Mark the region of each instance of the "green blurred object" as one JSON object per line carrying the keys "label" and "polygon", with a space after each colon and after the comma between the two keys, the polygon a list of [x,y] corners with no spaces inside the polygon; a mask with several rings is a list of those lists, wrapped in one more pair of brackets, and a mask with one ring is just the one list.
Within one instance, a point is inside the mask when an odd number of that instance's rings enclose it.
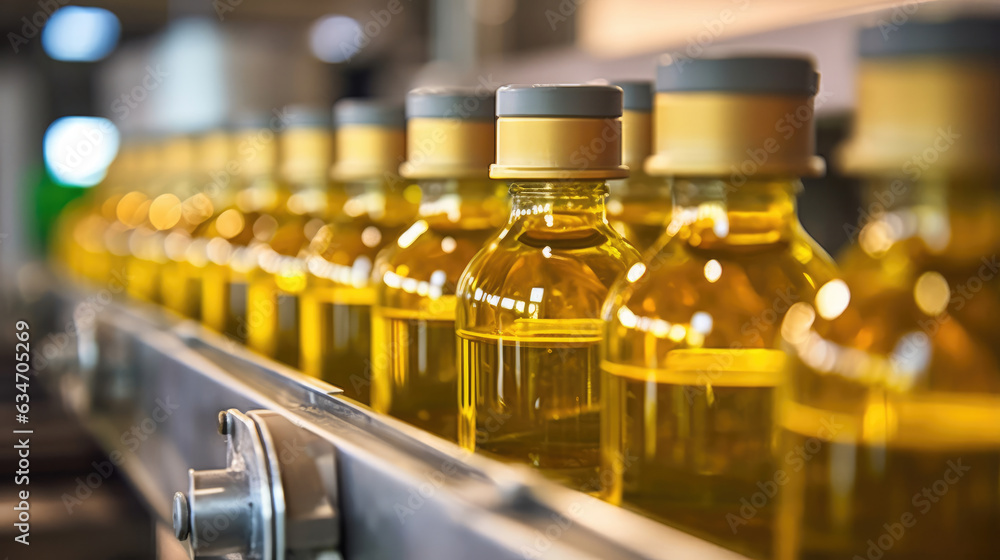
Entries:
{"label": "green blurred object", "polygon": [[55,180],[42,164],[32,165],[27,172],[25,184],[30,194],[26,199],[27,208],[25,214],[30,216],[32,222],[25,227],[30,237],[26,242],[29,248],[37,254],[44,255],[50,250],[51,236],[55,229],[55,224],[60,213],[70,204],[91,192],[91,188],[62,184]]}

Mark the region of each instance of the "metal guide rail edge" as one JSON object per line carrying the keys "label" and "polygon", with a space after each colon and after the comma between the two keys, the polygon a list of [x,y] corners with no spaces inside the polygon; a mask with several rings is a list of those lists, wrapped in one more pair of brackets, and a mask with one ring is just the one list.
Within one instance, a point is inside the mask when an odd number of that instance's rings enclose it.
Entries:
{"label": "metal guide rail edge", "polygon": [[530,469],[468,453],[458,446],[338,396],[339,389],[258,356],[236,342],[151,305],[110,303],[95,310],[78,287],[61,285],[43,303],[51,332],[61,332],[73,324],[75,344],[67,344],[39,376],[58,390],[63,399],[116,463],[162,525],[171,526],[191,557],[217,557],[271,560],[310,558],[327,559],[475,558],[479,560],[526,558],[567,559],[739,559],[744,557],[688,534],[548,481]]}

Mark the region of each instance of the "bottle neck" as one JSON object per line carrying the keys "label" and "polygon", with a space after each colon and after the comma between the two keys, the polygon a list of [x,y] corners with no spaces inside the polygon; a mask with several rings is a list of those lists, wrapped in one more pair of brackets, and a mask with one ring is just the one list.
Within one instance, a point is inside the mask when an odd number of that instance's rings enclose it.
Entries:
{"label": "bottle neck", "polygon": [[[329,193],[329,198],[331,206],[340,208],[340,218],[348,221],[362,219],[389,225],[398,225],[410,221],[415,214],[420,197],[419,188],[393,174],[386,174],[381,177],[340,182],[335,182]],[[332,218],[336,221],[338,217],[335,212]]]}
{"label": "bottle neck", "polygon": [[672,187],[674,205],[673,217],[668,229],[672,234],[681,236],[691,245],[705,248],[725,246],[746,246],[765,245],[787,241],[794,235],[799,225],[797,213],[796,198],[802,187],[800,180],[792,178],[749,180],[737,186],[727,180],[716,178],[689,178],[679,177],[674,180]]}
{"label": "bottle neck", "polygon": [[422,180],[418,183],[421,193],[418,217],[428,222],[432,227],[468,230],[495,229],[502,225],[507,215],[507,204],[505,199],[506,185],[500,182],[487,179],[453,179],[449,180]]}
{"label": "bottle neck", "polygon": [[553,217],[572,218],[575,225],[607,224],[605,202],[608,192],[607,182],[601,181],[553,181],[551,182],[524,182],[514,183],[510,185],[511,203],[510,223],[527,220],[533,222],[540,221],[552,228]]}
{"label": "bottle neck", "polygon": [[879,257],[895,245],[902,244],[951,259],[975,258],[996,250],[996,240],[1000,238],[1000,228],[995,217],[1000,208],[1000,202],[994,187],[996,180],[985,176],[959,177],[938,175],[922,177],[917,180],[894,178],[870,180],[859,215],[858,243],[864,252]]}

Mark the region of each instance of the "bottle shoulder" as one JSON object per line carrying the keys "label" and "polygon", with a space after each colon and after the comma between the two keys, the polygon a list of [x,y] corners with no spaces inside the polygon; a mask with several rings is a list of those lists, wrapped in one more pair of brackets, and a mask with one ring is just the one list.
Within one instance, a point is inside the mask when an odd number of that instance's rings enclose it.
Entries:
{"label": "bottle shoulder", "polygon": [[422,220],[418,220],[408,227],[378,253],[375,266],[376,272],[394,271],[419,280],[428,280],[440,270],[452,283],[457,282],[458,277],[468,264],[495,232],[491,230],[444,230],[435,227]]}
{"label": "bottle shoulder", "polygon": [[520,320],[599,320],[601,308],[612,283],[639,258],[636,250],[606,225],[589,233],[569,238],[549,237],[517,228],[505,229],[476,254],[460,278],[458,289],[460,323],[469,328],[496,328],[500,325],[511,325]]}
{"label": "bottle shoulder", "polygon": [[800,301],[811,301],[820,287],[836,277],[836,268],[829,256],[808,237],[798,237],[766,246],[707,249],[696,247],[677,236],[658,244],[659,248],[645,256],[642,262],[633,266],[613,287],[604,311],[605,317],[611,324],[610,337],[620,339],[644,337],[651,331],[660,332],[666,339],[681,332],[675,328],[672,336],[664,326],[680,325],[686,329],[699,328],[704,336],[699,342],[709,347],[728,346],[734,343],[749,347],[774,347],[777,343],[777,331],[781,319],[791,306]]}

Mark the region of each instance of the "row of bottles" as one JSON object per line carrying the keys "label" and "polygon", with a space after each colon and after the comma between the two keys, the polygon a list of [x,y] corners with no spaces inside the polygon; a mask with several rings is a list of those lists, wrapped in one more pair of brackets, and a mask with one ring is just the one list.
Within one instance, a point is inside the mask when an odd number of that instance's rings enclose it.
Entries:
{"label": "row of bottles", "polygon": [[409,92],[405,108],[370,100],[341,100],[332,113],[297,106],[239,123],[231,131],[128,144],[91,200],[66,211],[56,253],[73,274],[97,283],[119,278],[133,298],[159,303],[305,373],[342,387],[347,397],[492,457],[532,465],[549,477],[757,558],[850,558],[997,557],[1000,504],[1000,294],[996,288],[1000,157],[1000,21],[961,19],[941,22],[910,22],[886,36],[879,27],[862,31],[858,105],[852,139],[842,149],[842,167],[871,181],[864,223],[844,226],[858,238],[836,265],[800,225],[795,202],[803,178],[822,175],[826,164],[815,154],[813,112],[820,77],[807,57],[775,56],[687,59],[661,64],[654,84],[505,86],[496,92],[457,88],[425,88]]}

